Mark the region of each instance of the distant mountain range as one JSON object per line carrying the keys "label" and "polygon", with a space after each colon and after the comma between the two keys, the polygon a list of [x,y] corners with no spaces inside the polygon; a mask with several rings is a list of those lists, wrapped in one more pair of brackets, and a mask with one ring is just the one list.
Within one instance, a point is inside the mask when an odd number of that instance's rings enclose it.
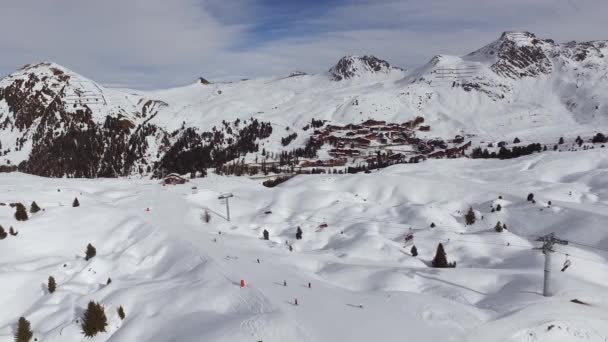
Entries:
{"label": "distant mountain range", "polygon": [[277,154],[285,149],[280,140],[291,134],[289,149],[305,146],[313,130],[303,130],[314,119],[340,125],[363,122],[370,119],[401,123],[420,116],[432,129],[422,134],[428,137],[450,138],[460,134],[476,135],[480,141],[520,136],[538,140],[553,139],[559,136],[595,132],[608,127],[608,46],[606,41],[557,43],[549,39],[541,39],[528,32],[505,32],[495,41],[465,56],[437,55],[422,67],[404,70],[374,56],[346,56],[324,74],[310,75],[298,72],[282,77],[274,77],[226,83],[211,83],[203,78],[188,86],[157,91],[143,91],[107,88],[56,63],[31,64],[0,80],[0,167],[6,170],[18,169],[33,174],[57,177],[112,177],[150,174],[161,169],[168,171],[217,167],[235,159],[254,160],[263,151]]}

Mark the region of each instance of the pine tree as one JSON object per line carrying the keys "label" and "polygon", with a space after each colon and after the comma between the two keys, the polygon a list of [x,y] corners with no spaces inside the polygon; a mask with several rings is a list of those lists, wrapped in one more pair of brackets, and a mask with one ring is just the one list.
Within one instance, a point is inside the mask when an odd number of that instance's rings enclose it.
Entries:
{"label": "pine tree", "polygon": [[437,249],[436,254],[432,262],[432,266],[436,268],[445,268],[449,267],[446,254],[443,245],[439,242]]}
{"label": "pine tree", "polygon": [[110,285],[112,282],[111,278],[108,278],[106,284],[106,285]]}
{"label": "pine tree", "polygon": [[302,239],[302,235],[303,233],[300,227],[298,225],[296,233],[296,239],[298,240]]}
{"label": "pine tree", "polygon": [[32,339],[33,335],[30,322],[25,318],[24,317],[20,317],[17,328],[14,338],[15,338],[15,342],[28,342]]}
{"label": "pine tree", "polygon": [[35,201],[33,202],[32,203],[30,209],[30,213],[34,214],[35,213],[39,212],[41,210],[40,208]]}
{"label": "pine tree", "polygon": [[50,276],[49,275],[48,282],[48,289],[49,293],[54,293],[56,289],[56,283],[54,277]]}
{"label": "pine tree", "polygon": [[496,211],[501,211],[502,207],[500,204],[497,204]]}
{"label": "pine tree", "polygon": [[17,203],[16,206],[15,218],[19,221],[24,221],[28,220],[28,216],[27,211],[25,207],[22,203]]}
{"label": "pine tree", "polygon": [[533,193],[529,193],[527,197],[527,201],[534,201],[534,195]]}
{"label": "pine tree", "polygon": [[126,315],[125,316],[124,308],[121,306],[119,306],[118,310],[117,308],[118,315],[121,320],[124,320]]}
{"label": "pine tree", "polygon": [[411,255],[414,257],[415,257],[419,254],[418,253],[417,249],[415,245],[413,245],[410,251]]}
{"label": "pine tree", "polygon": [[560,136],[558,144],[564,144],[564,139],[565,138],[561,137]]}
{"label": "pine tree", "polygon": [[476,221],[476,216],[471,206],[470,208],[465,216],[465,219],[466,225],[473,225]]}
{"label": "pine tree", "polygon": [[77,198],[75,198],[73,202],[73,205],[71,206],[75,207],[79,207],[80,205],[80,204]]}
{"label": "pine tree", "polygon": [[5,239],[8,235],[2,226],[0,224],[0,240],[1,240]]}
{"label": "pine tree", "polygon": [[81,327],[83,334],[87,337],[94,337],[97,333],[106,331],[105,329],[107,325],[107,318],[105,314],[103,306],[96,302],[90,301],[82,319]]}
{"label": "pine tree", "polygon": [[264,228],[263,235],[264,240],[269,240],[269,232],[265,229]]}
{"label": "pine tree", "polygon": [[520,139],[517,137],[516,137],[513,142],[515,144],[520,143]]}
{"label": "pine tree", "polygon": [[503,231],[503,227],[500,221],[498,221],[494,228],[497,231],[495,232],[499,232],[499,233]]}
{"label": "pine tree", "polygon": [[11,226],[9,230],[10,235],[15,236],[19,235],[18,234],[18,232],[14,230],[15,229]]}
{"label": "pine tree", "polygon": [[86,255],[85,260],[87,261],[96,256],[96,250],[94,246],[93,246],[89,243],[87,246],[86,251]]}
{"label": "pine tree", "polygon": [[434,222],[433,221],[430,225],[430,228],[435,228],[436,226]]}

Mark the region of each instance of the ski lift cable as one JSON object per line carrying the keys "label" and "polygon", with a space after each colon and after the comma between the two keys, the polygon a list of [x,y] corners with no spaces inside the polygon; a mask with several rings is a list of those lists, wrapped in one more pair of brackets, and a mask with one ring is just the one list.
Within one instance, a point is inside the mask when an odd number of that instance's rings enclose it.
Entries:
{"label": "ski lift cable", "polygon": [[598,250],[606,252],[608,252],[608,249],[606,249],[594,246],[587,244],[576,242],[571,240],[567,240],[570,241],[568,242],[572,244],[581,246]]}
{"label": "ski lift cable", "polygon": [[570,254],[571,253],[567,253],[555,251],[555,253],[564,255],[568,257],[569,258],[575,258],[592,262],[599,263],[605,265],[606,263],[606,261],[605,260],[601,260],[584,257],[579,256]]}

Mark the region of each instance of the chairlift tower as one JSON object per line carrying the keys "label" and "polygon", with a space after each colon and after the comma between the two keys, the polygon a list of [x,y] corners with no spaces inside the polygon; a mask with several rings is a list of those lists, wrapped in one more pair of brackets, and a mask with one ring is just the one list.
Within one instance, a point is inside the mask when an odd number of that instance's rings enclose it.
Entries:
{"label": "chairlift tower", "polygon": [[225,200],[226,204],[227,221],[230,221],[229,201],[229,197],[230,198],[235,196],[231,193],[225,193],[218,197],[218,199],[223,200]]}
{"label": "chairlift tower", "polygon": [[542,251],[545,256],[544,276],[543,289],[543,296],[547,297],[551,296],[550,291],[550,272],[551,258],[551,254],[555,252],[553,248],[554,244],[567,245],[569,241],[556,238],[554,233],[550,233],[550,234],[537,238],[536,241],[543,242],[543,244],[540,248],[534,248]]}

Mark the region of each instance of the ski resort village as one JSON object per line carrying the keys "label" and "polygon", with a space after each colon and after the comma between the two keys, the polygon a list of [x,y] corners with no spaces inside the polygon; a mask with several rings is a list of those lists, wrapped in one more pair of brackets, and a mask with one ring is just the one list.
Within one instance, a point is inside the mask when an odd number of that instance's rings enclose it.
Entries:
{"label": "ski resort village", "polygon": [[[72,3],[74,13],[92,6],[75,27],[63,15],[35,32],[45,38],[36,39],[10,17],[38,26],[59,10],[28,0],[18,5],[0,4],[0,25],[28,39],[0,39],[7,61],[0,64],[0,342],[208,342],[334,342],[338,341],[499,342],[608,342],[608,42],[581,30],[588,40],[572,41],[556,24],[534,33],[524,30],[480,34],[472,20],[460,45],[453,41],[462,30],[445,31],[444,20],[433,26],[432,44],[407,34],[396,42],[381,23],[370,22],[380,7],[388,24],[398,12],[420,24],[441,16],[452,25],[470,19],[453,17],[448,4],[399,1],[282,2],[271,6],[260,0],[249,14],[249,2],[179,1],[164,4],[130,1],[100,5]],[[525,28],[546,24],[525,24],[505,10],[499,22]],[[208,49],[218,56],[191,64],[182,55],[209,56]],[[58,51],[59,38],[47,39],[47,29],[72,43]],[[573,18],[594,0],[569,9]],[[340,31],[369,24],[369,31]],[[425,52],[421,63],[414,63],[418,50]],[[103,52],[86,40],[97,38]],[[390,62],[369,52],[387,53]],[[177,77],[188,66],[189,79]],[[196,33],[202,24],[211,36]],[[256,12],[255,25],[246,21]],[[332,45],[315,45],[332,38]],[[450,45],[439,37],[450,36]]]}

